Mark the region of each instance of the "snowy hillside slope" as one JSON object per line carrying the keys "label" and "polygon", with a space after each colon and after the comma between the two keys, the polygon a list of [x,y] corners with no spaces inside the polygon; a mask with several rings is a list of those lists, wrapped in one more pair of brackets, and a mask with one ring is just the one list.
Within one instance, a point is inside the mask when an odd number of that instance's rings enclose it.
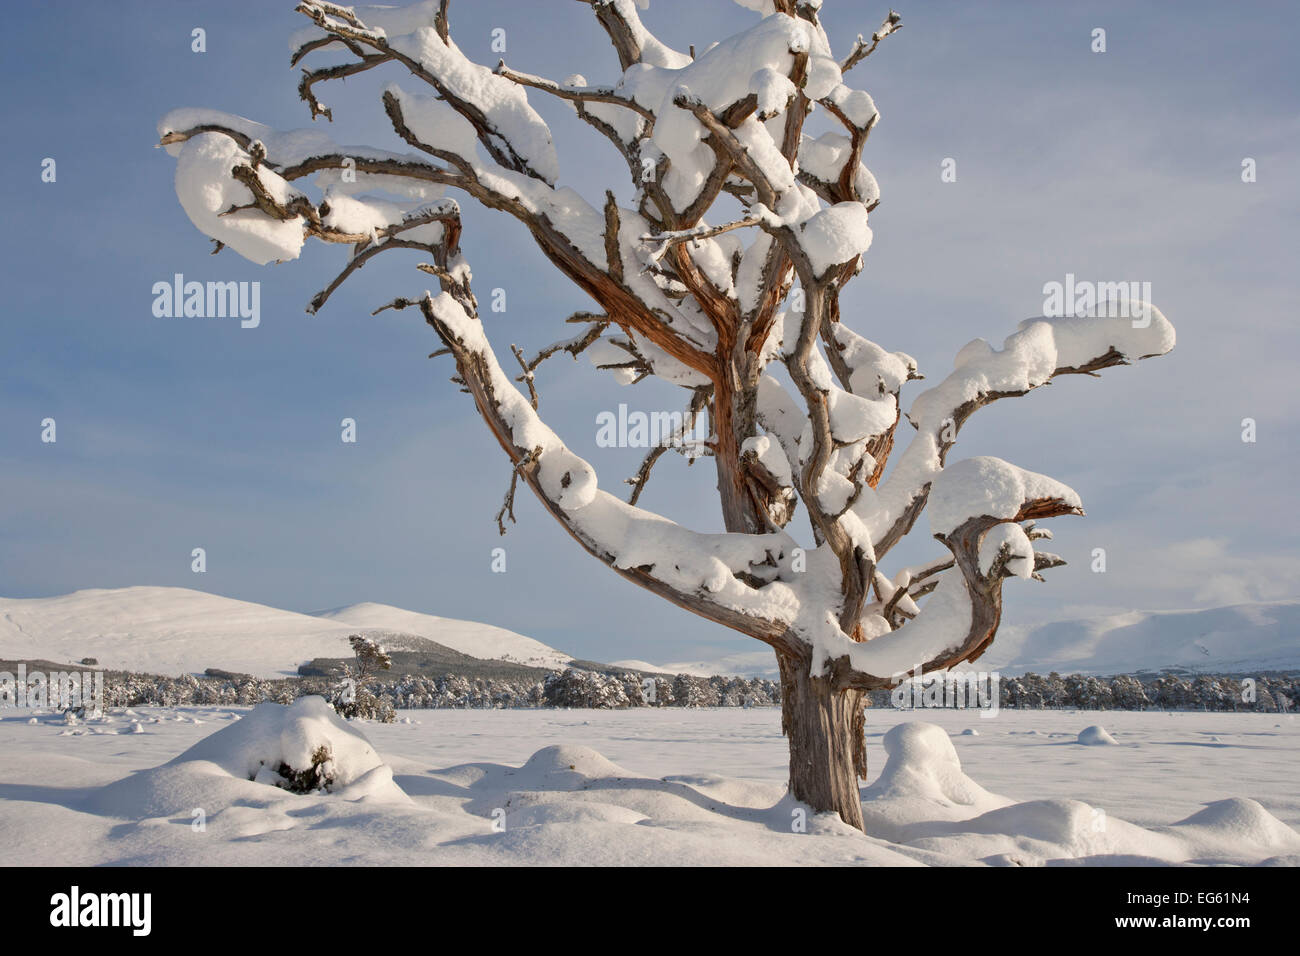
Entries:
{"label": "snowy hillside slope", "polygon": [[[407,631],[391,624],[396,615],[409,615],[411,624],[421,627],[412,637],[430,639],[477,658],[569,660],[568,656],[532,640],[489,625],[384,609],[395,614],[348,613],[382,605],[361,605],[335,612],[348,620],[302,614],[189,589],[170,587],[130,587],[118,589],[89,589],[51,598],[27,599],[0,598],[0,659],[75,662],[91,656],[104,668],[170,675],[202,672],[209,667],[270,678],[296,675],[298,665],[317,658],[345,658],[353,656],[346,637],[359,631]],[[397,646],[401,634],[384,634],[383,641]]]}
{"label": "snowy hillside slope", "polygon": [[682,674],[703,677],[719,675],[731,677],[762,678],[774,680],[779,676],[775,655],[770,649],[765,647],[757,651],[736,653],[707,660],[667,663],[659,665],[633,659],[614,661],[613,665],[651,673]]}
{"label": "snowy hillside slope", "polygon": [[346,639],[353,631],[345,624],[184,588],[164,587],[130,587],[118,589],[88,589],[57,597],[34,599],[0,599],[0,659],[45,659],[74,662],[91,656],[103,667],[169,675],[200,672],[209,667],[266,677],[294,675],[299,664],[315,657],[352,656]]}
{"label": "snowy hillside slope", "polygon": [[530,638],[505,629],[483,624],[409,611],[386,605],[369,602],[317,613],[320,618],[344,623],[354,628],[370,628],[416,635],[477,658],[508,661],[532,666],[553,668],[562,667],[572,661],[573,657]]}
{"label": "snowy hillside slope", "polygon": [[1256,671],[1300,669],[1300,601],[1235,605],[1201,610],[1141,611],[1083,620],[1056,622],[1029,629],[1024,635],[1002,634],[979,665],[984,669],[996,669],[1009,674],[1059,672],[1110,675],[1148,670],[1179,669],[1209,673],[1244,673]]}

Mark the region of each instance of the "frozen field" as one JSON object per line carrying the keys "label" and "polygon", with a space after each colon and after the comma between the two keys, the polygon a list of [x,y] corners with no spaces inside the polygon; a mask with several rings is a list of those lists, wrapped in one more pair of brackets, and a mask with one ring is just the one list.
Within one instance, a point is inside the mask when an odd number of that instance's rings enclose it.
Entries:
{"label": "frozen field", "polygon": [[[1055,861],[1247,863],[1300,861],[1300,723],[1293,717],[1247,714],[1008,711],[986,720],[973,713],[868,711],[869,786],[864,789],[868,838],[833,819],[808,815],[784,796],[786,749],[776,709],[577,711],[412,711],[392,725],[351,724],[311,714],[270,736],[326,734],[351,785],[328,795],[294,795],[248,779],[237,762],[264,744],[266,729],[244,709],[141,709],[70,727],[50,712],[0,711],[0,841],[8,864],[183,864],[836,863],[1041,864]],[[1116,743],[1085,747],[1076,735],[1094,723],[1108,729]],[[173,759],[216,731],[226,731],[177,762]],[[349,728],[360,729],[374,746],[371,753]]]}

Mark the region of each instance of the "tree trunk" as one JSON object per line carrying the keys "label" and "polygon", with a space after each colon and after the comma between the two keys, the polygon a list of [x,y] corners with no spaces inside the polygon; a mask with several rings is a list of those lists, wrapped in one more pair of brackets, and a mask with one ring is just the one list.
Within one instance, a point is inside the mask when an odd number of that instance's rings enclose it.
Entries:
{"label": "tree trunk", "polygon": [[858,780],[866,778],[864,692],[855,690],[833,691],[826,679],[809,677],[809,661],[806,657],[792,658],[778,654],[781,682],[782,708],[782,729],[788,740],[790,755],[789,788],[793,796],[820,812],[834,811],[849,825],[861,830],[864,826]]}

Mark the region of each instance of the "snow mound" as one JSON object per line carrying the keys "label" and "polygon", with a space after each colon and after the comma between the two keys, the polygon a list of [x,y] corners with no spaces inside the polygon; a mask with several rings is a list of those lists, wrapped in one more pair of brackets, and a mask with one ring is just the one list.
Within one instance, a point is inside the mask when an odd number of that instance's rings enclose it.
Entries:
{"label": "snow mound", "polygon": [[623,768],[588,746],[559,745],[539,749],[519,768],[487,763],[469,764],[438,771],[411,786],[418,799],[419,788],[469,797],[462,809],[485,823],[480,832],[460,841],[461,849],[489,853],[491,859],[594,865],[639,863],[670,859],[674,865],[763,864],[798,862],[820,851],[808,835],[846,839],[835,857],[836,861],[905,866],[915,861],[876,840],[867,840],[832,814],[818,814],[789,795],[783,786],[699,774],[653,778]]}
{"label": "snow mound", "polygon": [[[720,774],[753,766],[754,750],[719,751],[718,771],[663,775],[679,763],[685,727],[713,720],[700,739],[736,741],[739,726],[762,730],[773,747],[781,742],[772,715],[708,711],[649,730],[644,714],[616,714],[601,733],[596,720],[561,720],[563,745],[520,750],[515,742],[538,734],[537,714],[446,711],[420,724],[366,726],[391,760],[383,761],[355,723],[343,723],[316,698],[285,707],[268,703],[233,721],[228,711],[139,708],[65,728],[59,714],[0,716],[1,781],[12,792],[0,801],[0,828],[15,835],[15,857],[36,858],[52,850],[88,865],[310,865],[330,861],[416,865],[1153,865],[1296,865],[1300,852],[1291,793],[1276,784],[1293,764],[1293,734],[1241,735],[1240,776],[1190,747],[1172,746],[1178,776],[1134,781],[1133,767],[1152,765],[1149,748],[1113,747],[1086,756],[1109,767],[1083,782],[1071,753],[1074,717],[1006,712],[1004,720],[1046,722],[1051,734],[989,732],[966,755],[999,786],[1048,798],[1015,803],[987,791],[968,777],[953,746],[965,715],[948,715],[947,733],[927,723],[907,723],[888,730],[880,779],[863,793],[866,836],[792,798],[778,770],[762,780]],[[293,793],[267,783],[270,764],[299,762],[328,744],[337,777],[328,792]],[[121,778],[122,731],[138,720],[149,734],[129,739],[136,755],[171,761]],[[516,747],[517,761],[448,764],[429,755],[481,756],[494,733]],[[1169,736],[1163,715],[1110,715],[1124,721],[1125,740]],[[1220,799],[1223,778],[1250,779],[1261,799]],[[1066,748],[1028,746],[1053,760],[1036,762],[1025,744],[1046,737]],[[194,712],[218,719],[219,732],[195,726]],[[1261,742],[1274,738],[1273,764],[1260,764]],[[1124,809],[1145,815],[1140,826],[1122,819]],[[1079,800],[1084,787],[1107,806]],[[1220,726],[1227,718],[1214,714],[1202,726]],[[603,743],[620,762],[602,756]],[[30,778],[52,784],[33,789]]]}
{"label": "snow mound", "polygon": [[597,751],[585,746],[557,745],[544,748],[533,755],[517,773],[517,784],[532,786],[542,789],[574,789],[596,779],[625,777],[630,776],[627,771],[610,761]]}
{"label": "snow mound", "polygon": [[[1146,828],[1131,824],[1078,799],[1058,798],[1017,803],[989,793],[964,774],[948,734],[936,725],[914,722],[896,725],[883,737],[888,760],[877,782],[863,791],[867,835],[910,850],[934,855],[931,860],[1026,866],[1111,863],[1128,865],[1157,863],[1224,864],[1255,864],[1284,858],[1300,849],[1300,835],[1252,799],[1233,798],[1211,803],[1202,811],[1171,825]],[[1103,727],[1088,727],[1078,738],[1115,744]]]}
{"label": "snow mound", "polygon": [[550,803],[540,803],[515,809],[505,818],[509,827],[536,827],[555,824],[638,824],[648,819],[645,815],[631,809],[613,804],[589,802],[572,804]]}
{"label": "snow mound", "polygon": [[977,858],[994,865],[1137,864],[1253,865],[1300,850],[1300,836],[1251,799],[1231,798],[1213,803],[1192,816],[1173,825],[1146,829],[1108,815],[1103,809],[1069,799],[1030,801],[998,810],[961,824],[930,828],[932,836],[910,841],[913,847]]}
{"label": "snow mound", "polygon": [[965,774],[947,732],[937,725],[920,722],[907,722],[896,726],[884,735],[883,743],[888,759],[877,781],[863,791],[866,833],[894,842],[903,842],[908,825],[924,821],[944,820],[951,821],[964,820],[1009,804],[1011,800],[988,792]]}
{"label": "snow mound", "polygon": [[315,754],[323,747],[329,754],[328,774],[332,782],[326,789],[333,790],[347,786],[381,765],[382,761],[362,733],[343,719],[319,696],[300,697],[288,706],[268,702],[258,705],[242,720],[204,739],[176,758],[173,764],[206,759],[233,775],[253,779],[267,769],[274,770],[282,765],[300,771],[310,768]]}
{"label": "snow mound", "polygon": [[1094,746],[1116,745],[1117,741],[1100,725],[1093,725],[1086,728],[1078,734],[1077,740],[1078,744]]}
{"label": "snow mound", "polygon": [[281,800],[297,800],[303,795],[289,790],[307,791],[319,797],[328,794],[348,800],[367,798],[404,802],[407,795],[394,783],[392,774],[361,731],[338,716],[320,696],[300,697],[288,706],[268,702],[258,705],[249,714],[203,739],[167,763],[104,787],[92,801],[107,813],[130,818],[165,816],[202,807],[206,813],[235,804],[271,806]]}
{"label": "snow mound", "polygon": [[1294,854],[1300,851],[1300,835],[1268,812],[1263,806],[1254,800],[1245,798],[1229,798],[1208,804],[1204,809],[1168,828],[1186,840],[1194,851],[1193,860],[1248,856],[1272,856],[1284,851]]}

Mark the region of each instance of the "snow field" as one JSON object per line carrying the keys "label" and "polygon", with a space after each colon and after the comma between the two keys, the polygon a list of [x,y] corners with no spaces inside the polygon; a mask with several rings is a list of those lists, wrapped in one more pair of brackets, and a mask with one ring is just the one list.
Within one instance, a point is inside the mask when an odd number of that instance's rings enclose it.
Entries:
{"label": "snow field", "polygon": [[[36,863],[229,864],[703,864],[1038,865],[1054,863],[1300,863],[1300,799],[1296,795],[1297,722],[1274,715],[1167,713],[1007,712],[988,720],[969,713],[868,711],[870,782],[863,790],[868,837],[790,800],[784,793],[786,751],[777,710],[617,711],[409,711],[391,725],[343,722],[309,699],[287,708],[128,711],[69,725],[58,714],[15,711],[0,715],[0,827],[15,858]],[[322,742],[330,744],[337,780],[329,793],[300,795],[250,779],[260,762],[297,761]],[[1115,745],[1082,746],[1079,733],[1102,720]]]}

